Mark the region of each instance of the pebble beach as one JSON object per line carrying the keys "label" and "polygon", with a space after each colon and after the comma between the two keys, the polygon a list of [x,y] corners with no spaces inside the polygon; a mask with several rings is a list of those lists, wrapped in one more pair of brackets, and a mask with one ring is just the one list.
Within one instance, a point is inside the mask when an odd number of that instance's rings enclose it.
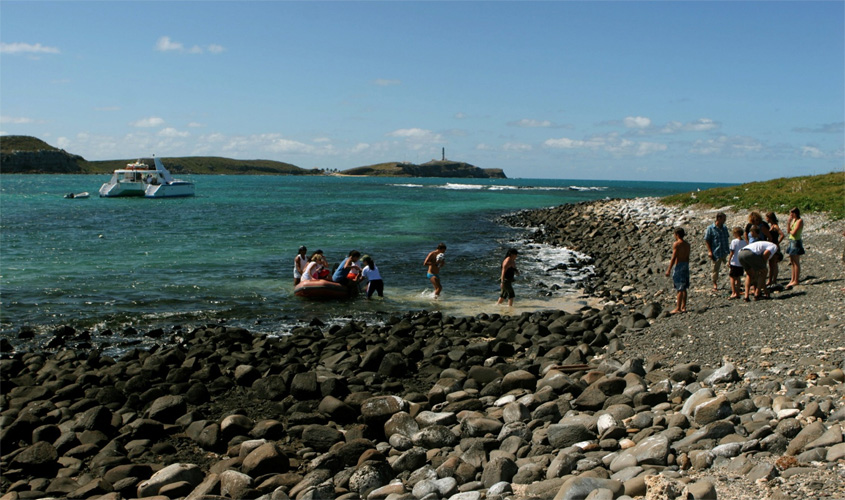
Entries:
{"label": "pebble beach", "polygon": [[[652,198],[594,201],[504,216],[503,223],[526,229],[532,242],[566,247],[590,256],[596,273],[583,287],[590,303],[576,312],[546,310],[510,315],[504,306],[500,313],[458,318],[425,310],[392,315],[377,325],[354,320],[329,326],[316,319],[281,338],[220,324],[123,333],[157,340],[154,347],[111,358],[86,344],[86,332],[58,327],[48,350],[5,353],[0,361],[0,500],[47,498],[264,499],[474,500],[746,499],[845,499],[845,301],[844,222],[806,213],[801,284],[788,290],[776,285],[769,301],[730,300],[726,271],[718,292],[712,292],[703,235],[717,209],[667,207]],[[671,252],[672,227],[682,225],[692,246],[689,313],[669,315],[675,299],[671,279],[664,276]],[[724,206],[729,226],[744,225],[746,214]],[[779,283],[788,282],[789,266],[783,263]]]}

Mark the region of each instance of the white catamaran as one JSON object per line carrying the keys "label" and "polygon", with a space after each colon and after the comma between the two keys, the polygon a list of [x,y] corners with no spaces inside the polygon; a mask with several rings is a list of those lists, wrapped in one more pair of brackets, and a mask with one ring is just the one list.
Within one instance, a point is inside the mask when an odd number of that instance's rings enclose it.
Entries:
{"label": "white catamaran", "polygon": [[141,196],[149,198],[178,197],[194,196],[194,184],[191,182],[173,178],[171,174],[164,166],[158,157],[140,159],[134,163],[130,163],[124,168],[115,170],[110,180],[102,185],[99,191],[100,197],[120,197]]}

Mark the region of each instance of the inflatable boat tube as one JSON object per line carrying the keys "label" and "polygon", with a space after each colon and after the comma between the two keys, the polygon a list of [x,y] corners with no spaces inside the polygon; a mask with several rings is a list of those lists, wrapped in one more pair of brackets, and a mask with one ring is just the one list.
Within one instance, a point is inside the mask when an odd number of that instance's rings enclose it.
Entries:
{"label": "inflatable boat tube", "polygon": [[294,289],[294,294],[300,297],[317,300],[332,300],[349,298],[349,289],[344,285],[328,280],[311,280],[300,282]]}

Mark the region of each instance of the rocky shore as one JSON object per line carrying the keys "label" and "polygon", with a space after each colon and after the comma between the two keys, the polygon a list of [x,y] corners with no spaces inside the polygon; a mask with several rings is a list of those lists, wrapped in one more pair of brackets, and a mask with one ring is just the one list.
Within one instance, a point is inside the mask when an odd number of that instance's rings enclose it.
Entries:
{"label": "rocky shore", "polygon": [[[8,353],[0,362],[2,393],[0,420],[0,500],[35,498],[279,499],[465,500],[498,499],[728,499],[845,498],[845,406],[842,224],[806,216],[804,281],[799,287],[774,293],[775,300],[746,303],[710,293],[701,236],[713,213],[665,208],[652,199],[595,202],[516,214],[506,222],[531,229],[535,241],[567,246],[593,256],[596,275],[586,288],[601,304],[572,313],[556,311],[457,318],[424,311],[393,316],[377,326],[354,321],[328,327],[317,320],[279,339],[221,325],[139,333],[161,340],[155,348],[113,359],[86,345],[86,333],[60,327],[51,351]],[[674,299],[666,272],[673,225],[685,225],[693,244],[691,313],[669,316],[665,313]],[[730,213],[729,226],[744,215]]]}

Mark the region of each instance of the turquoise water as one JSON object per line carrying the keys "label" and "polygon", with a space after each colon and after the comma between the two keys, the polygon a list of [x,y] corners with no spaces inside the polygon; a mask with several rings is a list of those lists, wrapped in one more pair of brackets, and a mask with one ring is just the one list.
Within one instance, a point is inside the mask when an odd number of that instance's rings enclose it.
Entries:
{"label": "turquoise water", "polygon": [[[317,317],[327,323],[342,317],[376,318],[386,313],[419,309],[440,310],[454,315],[496,311],[498,268],[508,246],[525,246],[518,262],[524,272],[516,287],[518,309],[558,306],[558,300],[574,298],[573,286],[584,276],[554,274],[548,271],[566,257],[551,249],[523,244],[520,231],[500,225],[498,217],[504,213],[600,198],[655,196],[710,187],[701,183],[675,183],[512,179],[488,180],[259,176],[192,176],[198,196],[180,199],[108,199],[95,197],[98,188],[109,176],[65,175],[3,175],[0,179],[0,334],[13,339],[23,325],[45,330],[64,324],[97,332],[109,328],[118,332],[129,325],[144,331],[154,326],[195,325],[221,321],[279,335],[298,323]],[[292,296],[292,261],[300,245],[323,250],[331,262],[337,262],[353,248],[372,255],[385,278],[385,300],[315,303]],[[447,265],[442,272],[444,295],[435,302],[421,262],[440,240],[447,243]],[[90,199],[63,199],[65,192],[92,192]],[[541,287],[558,283],[563,287],[553,292]],[[599,190],[571,191],[572,185]]]}

